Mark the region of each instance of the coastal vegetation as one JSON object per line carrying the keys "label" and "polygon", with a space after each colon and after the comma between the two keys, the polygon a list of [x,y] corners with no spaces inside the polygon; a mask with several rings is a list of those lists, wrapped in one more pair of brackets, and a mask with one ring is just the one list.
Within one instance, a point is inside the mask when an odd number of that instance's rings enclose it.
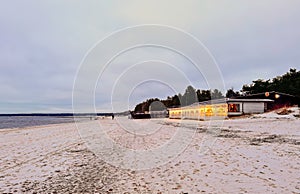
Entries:
{"label": "coastal vegetation", "polygon": [[[201,102],[213,99],[218,99],[226,97],[231,98],[239,96],[260,93],[270,91],[275,91],[289,94],[300,98],[300,72],[293,68],[291,68],[288,72],[281,76],[277,76],[271,79],[266,80],[260,79],[255,80],[250,84],[245,84],[240,91],[236,91],[232,88],[228,89],[225,96],[217,89],[209,90],[201,89],[197,89],[190,85],[186,88],[183,94],[179,93],[173,96],[169,96],[165,99],[153,98],[148,99],[143,102],[136,105],[134,111],[135,112],[144,112],[149,111],[149,107],[152,103],[156,101],[160,101],[165,107],[169,108],[174,107],[185,106],[190,105],[196,102]],[[163,109],[163,107],[160,108]]]}

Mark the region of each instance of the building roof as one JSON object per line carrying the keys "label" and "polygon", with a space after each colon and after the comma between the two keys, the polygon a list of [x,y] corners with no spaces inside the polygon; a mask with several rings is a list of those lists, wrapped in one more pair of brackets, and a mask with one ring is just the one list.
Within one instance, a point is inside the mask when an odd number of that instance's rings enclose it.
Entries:
{"label": "building roof", "polygon": [[214,99],[206,101],[193,103],[193,104],[189,106],[201,105],[212,104],[217,104],[226,103],[226,102],[228,98],[222,98],[220,99]]}
{"label": "building roof", "polygon": [[[265,94],[266,92],[261,92],[263,93],[250,94],[243,96],[238,96],[235,98],[245,98],[250,97],[261,96],[265,96]],[[270,94],[278,94],[284,96],[294,97],[295,98],[296,96],[285,93],[273,91],[268,92]]]}
{"label": "building roof", "polygon": [[228,99],[227,102],[272,102],[275,100],[267,99],[239,99],[231,98],[233,99]]}

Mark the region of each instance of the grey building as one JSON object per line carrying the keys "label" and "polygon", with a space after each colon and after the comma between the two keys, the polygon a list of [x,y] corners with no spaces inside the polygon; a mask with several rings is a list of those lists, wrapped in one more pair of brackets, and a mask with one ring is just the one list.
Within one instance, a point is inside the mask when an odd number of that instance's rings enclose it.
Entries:
{"label": "grey building", "polygon": [[274,100],[266,99],[227,99],[228,109],[228,116],[235,116],[244,114],[261,113],[265,112],[267,109],[267,107],[268,103],[272,103],[273,101]]}

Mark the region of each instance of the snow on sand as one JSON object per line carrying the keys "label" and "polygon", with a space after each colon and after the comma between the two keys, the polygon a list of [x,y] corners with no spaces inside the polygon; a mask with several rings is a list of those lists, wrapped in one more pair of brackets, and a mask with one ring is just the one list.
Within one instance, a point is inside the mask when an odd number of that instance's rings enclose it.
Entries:
{"label": "snow on sand", "polygon": [[[163,143],[171,139],[178,125],[184,126],[180,129],[194,133],[193,139],[190,140],[189,145],[179,156],[165,164],[147,170],[125,169],[116,167],[108,163],[89,150],[77,130],[75,124],[63,124],[17,129],[8,129],[0,132],[0,193],[10,192],[49,193],[181,193],[282,193],[300,193],[300,163],[299,159],[300,151],[300,119],[296,116],[299,112],[298,108],[294,108],[292,113],[287,116],[279,116],[273,112],[241,119],[233,119],[225,120],[222,126],[213,129],[208,126],[218,125],[220,121],[184,121],[164,119],[142,120],[129,120],[125,118],[107,119],[86,122],[85,124],[91,126],[100,122],[103,127],[109,129],[105,132],[118,144],[136,150],[140,149],[147,150],[164,145]],[[157,125],[162,126],[159,130],[142,138],[132,138],[132,134],[125,130],[118,124],[121,122],[129,126],[138,124],[146,127]],[[201,152],[204,139],[213,141],[205,152]]]}

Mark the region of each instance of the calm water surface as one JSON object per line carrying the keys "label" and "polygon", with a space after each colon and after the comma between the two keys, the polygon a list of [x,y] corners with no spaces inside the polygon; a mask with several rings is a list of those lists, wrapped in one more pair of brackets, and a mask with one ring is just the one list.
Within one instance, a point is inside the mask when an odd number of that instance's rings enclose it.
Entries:
{"label": "calm water surface", "polygon": [[0,116],[0,129],[13,128],[18,128],[34,126],[46,125],[50,124],[69,123],[74,122],[74,118],[72,117],[66,117],[38,116]]}

